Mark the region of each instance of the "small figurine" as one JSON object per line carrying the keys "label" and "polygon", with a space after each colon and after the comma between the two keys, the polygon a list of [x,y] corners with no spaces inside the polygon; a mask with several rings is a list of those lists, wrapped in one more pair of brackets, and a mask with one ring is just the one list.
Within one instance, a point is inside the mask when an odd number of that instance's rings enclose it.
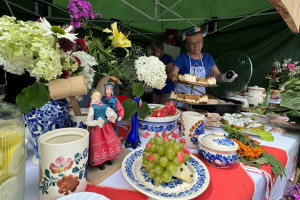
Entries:
{"label": "small figurine", "polygon": [[111,108],[117,113],[117,119],[115,123],[113,125],[115,131],[118,136],[118,125],[119,127],[122,123],[122,120],[124,116],[124,109],[122,105],[118,99],[113,95],[113,87],[114,87],[112,83],[109,82],[105,84],[104,83],[105,93],[101,99],[102,102],[106,104]]}
{"label": "small figurine", "polygon": [[90,131],[90,149],[89,162],[92,167],[98,165],[101,170],[105,169],[103,162],[109,165],[112,165],[111,159],[117,158],[121,152],[121,143],[119,139],[112,126],[112,122],[113,124],[117,118],[117,114],[107,105],[101,102],[101,94],[99,90],[94,90],[91,95],[91,104],[89,108],[88,116],[86,122],[87,125],[92,127]]}

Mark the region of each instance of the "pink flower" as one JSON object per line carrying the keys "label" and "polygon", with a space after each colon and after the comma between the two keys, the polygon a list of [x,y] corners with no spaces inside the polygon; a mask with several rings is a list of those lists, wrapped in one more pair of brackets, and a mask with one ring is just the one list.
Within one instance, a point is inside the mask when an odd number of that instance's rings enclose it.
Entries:
{"label": "pink flower", "polygon": [[73,162],[71,158],[66,159],[62,157],[58,157],[57,159],[56,157],[55,163],[51,163],[50,168],[50,169],[52,172],[53,173],[62,173],[60,172],[65,171],[71,168],[73,163]]}
{"label": "pink flower", "polygon": [[294,71],[295,65],[296,64],[291,64],[291,63],[286,66],[288,67],[290,72],[293,71]]}
{"label": "pink flower", "polygon": [[159,136],[159,133],[157,132],[155,132],[155,136]]}

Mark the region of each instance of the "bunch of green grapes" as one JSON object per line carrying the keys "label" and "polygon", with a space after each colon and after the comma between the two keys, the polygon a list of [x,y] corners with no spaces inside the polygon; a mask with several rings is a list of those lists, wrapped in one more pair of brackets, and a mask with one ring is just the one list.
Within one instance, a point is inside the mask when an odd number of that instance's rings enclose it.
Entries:
{"label": "bunch of green grapes", "polygon": [[187,162],[190,158],[190,152],[184,148],[185,139],[181,139],[179,142],[174,139],[169,139],[166,135],[165,137],[155,136],[155,138],[151,138],[147,144],[144,150],[143,157],[143,167],[149,178],[153,178],[156,185],[161,185],[162,181],[167,183],[171,181],[173,176],[177,171],[179,166]]}

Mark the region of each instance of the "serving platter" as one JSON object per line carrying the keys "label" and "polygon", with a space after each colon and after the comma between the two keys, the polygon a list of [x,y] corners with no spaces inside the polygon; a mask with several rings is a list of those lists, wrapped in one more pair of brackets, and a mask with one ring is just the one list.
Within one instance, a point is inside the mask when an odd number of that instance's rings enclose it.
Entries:
{"label": "serving platter", "polygon": [[179,79],[175,77],[174,79],[173,77],[173,82],[177,82],[184,83],[191,85],[197,86],[208,87],[218,87],[218,85],[216,84],[208,84],[193,82],[182,80]]}
{"label": "serving platter", "polygon": [[204,192],[207,188],[209,184],[210,180],[210,176],[208,170],[202,161],[195,157],[196,156],[191,155],[190,159],[187,163],[187,167],[192,171],[193,176],[193,180],[189,183],[177,178],[173,177],[171,182],[167,183],[163,182],[160,186],[155,186],[153,179],[147,177],[146,171],[144,172],[142,164],[142,155],[144,151],[143,149],[137,149],[126,156],[122,164],[122,171],[123,175],[128,182],[137,190],[146,195],[152,198],[159,199],[166,199],[170,200],[173,199],[182,200],[191,199],[199,195]]}

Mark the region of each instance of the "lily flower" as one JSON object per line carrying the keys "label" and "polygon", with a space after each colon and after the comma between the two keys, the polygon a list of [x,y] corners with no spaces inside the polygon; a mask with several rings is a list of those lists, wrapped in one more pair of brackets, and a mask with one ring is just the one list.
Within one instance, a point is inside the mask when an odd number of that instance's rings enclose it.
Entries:
{"label": "lily flower", "polygon": [[112,24],[111,25],[112,30],[111,30],[107,28],[102,31],[106,33],[112,33],[113,35],[108,37],[110,38],[108,39],[112,40],[112,46],[115,47],[119,47],[125,49],[127,53],[126,58],[129,54],[129,51],[125,48],[130,47],[131,47],[131,42],[132,41],[128,40],[127,36],[123,34],[124,33],[118,31],[117,24],[116,22]]}
{"label": "lily flower", "polygon": [[52,35],[56,36],[58,39],[63,38],[65,38],[73,42],[74,43],[77,38],[76,35],[78,35],[70,32],[73,30],[73,26],[70,26],[65,29],[62,28],[58,26],[53,26],[44,18],[40,18],[40,20],[39,27],[45,31],[47,32],[43,34],[43,36]]}

